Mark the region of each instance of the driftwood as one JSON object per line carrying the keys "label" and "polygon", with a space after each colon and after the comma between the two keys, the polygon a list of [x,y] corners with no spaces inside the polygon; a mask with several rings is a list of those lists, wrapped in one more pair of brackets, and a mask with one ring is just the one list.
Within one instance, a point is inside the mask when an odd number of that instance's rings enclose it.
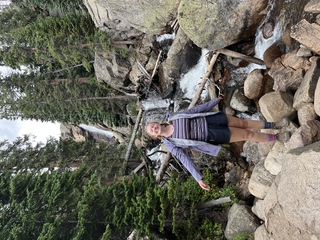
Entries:
{"label": "driftwood", "polygon": [[263,61],[260,59],[253,57],[248,56],[231,50],[227,49],[220,49],[218,52],[225,55],[232,57],[237,58],[250,62],[261,65],[264,65],[264,61]]}

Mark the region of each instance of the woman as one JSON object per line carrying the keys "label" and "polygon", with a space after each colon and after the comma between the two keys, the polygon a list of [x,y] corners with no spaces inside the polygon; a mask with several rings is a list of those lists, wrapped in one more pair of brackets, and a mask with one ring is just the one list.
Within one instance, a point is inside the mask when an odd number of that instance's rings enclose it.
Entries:
{"label": "woman", "polygon": [[174,114],[167,113],[168,123],[162,124],[158,122],[151,122],[146,127],[146,131],[149,136],[162,139],[167,148],[172,154],[178,158],[204,190],[210,190],[210,187],[203,181],[200,173],[196,168],[189,155],[185,153],[183,149],[186,148],[202,152],[213,156],[217,156],[221,148],[218,144],[222,144],[243,141],[267,142],[270,141],[287,141],[291,135],[287,132],[277,135],[251,131],[257,129],[267,129],[271,128],[278,129],[285,127],[289,124],[289,120],[285,118],[276,123],[241,119],[227,115],[221,112],[211,112],[212,108],[219,103],[222,98],[218,98],[187,110],[181,111]]}

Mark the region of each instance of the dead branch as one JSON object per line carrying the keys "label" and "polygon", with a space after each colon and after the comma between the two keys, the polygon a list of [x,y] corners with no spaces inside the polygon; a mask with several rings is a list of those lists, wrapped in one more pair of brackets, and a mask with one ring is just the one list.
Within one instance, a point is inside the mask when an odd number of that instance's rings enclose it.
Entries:
{"label": "dead branch", "polygon": [[260,59],[253,57],[248,56],[231,50],[227,49],[221,49],[217,52],[232,57],[237,58],[250,62],[261,65],[262,65],[266,64]]}
{"label": "dead branch", "polygon": [[[160,182],[160,180],[161,180],[168,165],[171,157],[171,155],[168,151],[167,153],[163,159],[160,167],[157,173],[156,178],[156,182]],[[160,149],[165,148],[165,146],[161,145]]]}
{"label": "dead branch", "polygon": [[[140,126],[140,122],[142,117],[143,110],[141,109],[140,109],[138,114],[133,132],[131,136],[130,142],[129,142],[127,151],[125,157],[125,161],[128,162],[132,148],[138,128]],[[143,72],[144,74],[147,73],[150,77],[148,78],[149,82],[147,90],[148,93],[150,87],[158,65],[162,51],[160,51],[154,68],[151,77],[147,72],[139,62],[138,61],[138,66],[144,70]],[[144,165],[146,164],[144,163],[143,163]]]}
{"label": "dead branch", "polygon": [[198,100],[202,92],[210,74],[211,74],[213,67],[216,61],[219,54],[219,52],[216,53],[215,52],[210,61],[210,63],[207,70],[205,74],[202,78],[201,82],[200,82],[198,90],[197,90],[193,99],[188,108],[189,109],[194,107]]}
{"label": "dead branch", "polygon": [[127,151],[125,155],[125,161],[128,162],[132,148],[134,140],[135,140],[136,133],[140,124],[140,122],[142,115],[143,111],[144,110],[140,109],[137,117],[134,129],[132,134],[131,137],[128,147]]}
{"label": "dead branch", "polygon": [[211,207],[225,203],[230,202],[232,201],[230,197],[228,196],[229,197],[224,197],[217,199],[216,199],[209,201],[199,204],[196,205],[196,208],[199,210],[204,208],[208,208]]}

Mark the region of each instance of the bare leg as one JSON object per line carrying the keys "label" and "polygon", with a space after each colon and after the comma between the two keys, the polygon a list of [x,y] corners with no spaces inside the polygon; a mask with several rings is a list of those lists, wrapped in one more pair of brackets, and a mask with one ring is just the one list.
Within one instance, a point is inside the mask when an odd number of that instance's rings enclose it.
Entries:
{"label": "bare leg", "polygon": [[227,115],[228,121],[228,127],[240,128],[243,129],[263,129],[264,127],[264,121],[250,120],[245,120],[238,118],[230,116]]}
{"label": "bare leg", "polygon": [[245,129],[232,127],[229,127],[230,131],[230,143],[233,142],[245,141],[262,142],[267,142],[269,137],[268,134],[265,133],[255,132]]}

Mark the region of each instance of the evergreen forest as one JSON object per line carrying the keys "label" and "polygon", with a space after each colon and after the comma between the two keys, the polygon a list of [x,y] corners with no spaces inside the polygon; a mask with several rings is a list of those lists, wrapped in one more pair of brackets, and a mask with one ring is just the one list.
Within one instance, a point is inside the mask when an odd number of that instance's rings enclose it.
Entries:
{"label": "evergreen forest", "polygon": [[[204,178],[212,187],[211,192],[204,192],[193,179],[185,173],[172,175],[163,187],[156,180],[152,170],[147,170],[140,174],[136,174],[132,171],[141,164],[142,151],[134,149],[128,162],[124,157],[128,142],[115,146],[87,141],[81,142],[59,139],[49,139],[46,144],[39,143],[35,144],[31,136],[23,136],[12,142],[4,141],[0,143],[0,239],[33,240],[81,239],[125,240],[135,230],[140,238],[147,236],[151,239],[224,239],[222,224],[215,221],[216,214],[222,211],[225,205],[217,206],[208,211],[200,208],[198,204],[214,199],[230,196],[235,197],[235,189],[229,187],[225,188],[219,186],[213,173],[205,170]],[[17,70],[9,76],[1,76],[0,85],[1,119],[14,120],[18,119],[57,122],[76,125],[81,124],[96,124],[105,121],[111,126],[119,127],[128,125],[125,108],[136,101],[135,97],[127,96],[96,80],[93,67],[95,52],[98,48],[107,51],[118,51],[113,45],[112,37],[96,28],[81,0],[13,0],[10,6],[2,10],[0,17],[0,64]],[[59,14],[55,15],[50,13],[58,10]]]}

